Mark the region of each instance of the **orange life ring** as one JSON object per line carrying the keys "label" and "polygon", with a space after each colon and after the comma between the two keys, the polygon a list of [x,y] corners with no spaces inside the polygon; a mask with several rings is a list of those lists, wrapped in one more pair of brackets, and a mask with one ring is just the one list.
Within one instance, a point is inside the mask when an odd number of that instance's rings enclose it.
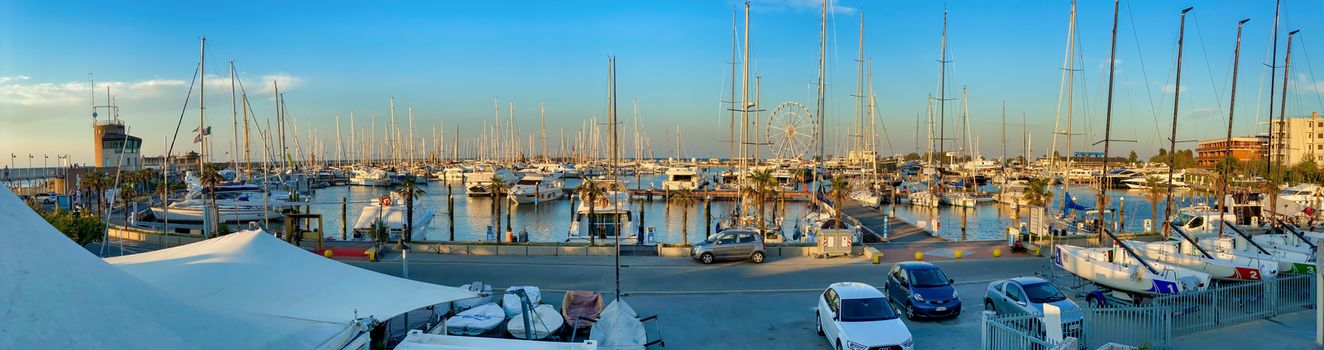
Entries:
{"label": "orange life ring", "polygon": [[390,197],[388,196],[384,196],[382,197],[381,197],[379,202],[381,206],[390,206],[392,205],[392,201]]}

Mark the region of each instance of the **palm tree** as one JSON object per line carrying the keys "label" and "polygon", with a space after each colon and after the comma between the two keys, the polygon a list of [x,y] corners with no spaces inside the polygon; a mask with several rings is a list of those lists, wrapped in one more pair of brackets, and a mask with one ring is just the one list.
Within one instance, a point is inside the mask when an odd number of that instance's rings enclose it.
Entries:
{"label": "palm tree", "polygon": [[104,212],[103,205],[103,198],[104,188],[108,185],[109,179],[105,173],[98,171],[94,171],[86,174],[82,181],[86,187],[92,190],[96,203],[97,213],[97,217],[102,217]]}
{"label": "palm tree", "polygon": [[1027,203],[1032,206],[1045,206],[1053,196],[1053,192],[1048,189],[1048,180],[1044,179],[1035,179],[1029,181],[1026,189],[1022,197],[1029,202]]}
{"label": "palm tree", "polygon": [[831,189],[828,194],[832,199],[832,206],[834,210],[834,216],[835,220],[834,227],[839,229],[841,225],[841,219],[842,215],[841,210],[842,205],[849,194],[849,181],[842,176],[838,175],[831,179]]}
{"label": "palm tree", "polygon": [[[1144,192],[1144,197],[1151,203],[1151,218],[1153,218],[1154,224],[1162,226],[1167,221],[1167,217],[1162,220],[1158,220],[1157,213],[1157,204],[1159,200],[1163,199],[1166,193],[1166,181],[1155,177],[1146,176],[1146,188]],[[1167,232],[1166,225],[1161,231],[1163,232]]]}
{"label": "palm tree", "polygon": [[128,224],[128,218],[130,214],[130,207],[129,205],[138,195],[134,184],[125,182],[127,183],[121,183],[119,188],[118,197],[119,201],[124,204],[124,222],[127,227]]}
{"label": "palm tree", "polygon": [[598,199],[603,198],[606,193],[606,187],[596,181],[586,180],[577,190],[579,193],[582,203],[587,204],[589,208],[588,230],[590,239],[590,245],[595,244],[596,231],[593,227],[596,213],[595,209],[598,203]]}
{"label": "palm tree", "polygon": [[495,233],[497,236],[497,242],[500,243],[503,239],[502,234],[503,234],[501,222],[501,203],[504,197],[502,195],[508,189],[508,185],[500,179],[494,177],[487,187],[492,196],[493,217],[496,222],[495,229],[496,227]]}
{"label": "palm tree", "polygon": [[747,179],[752,186],[752,193],[755,197],[758,205],[759,227],[761,233],[766,231],[765,213],[764,206],[769,194],[769,190],[777,184],[776,180],[768,170],[753,170]]}
{"label": "palm tree", "polygon": [[697,198],[694,191],[686,188],[672,193],[671,200],[674,204],[680,207],[682,211],[682,245],[688,245],[688,219],[689,207],[697,201]]}
{"label": "palm tree", "polygon": [[[216,210],[216,188],[222,180],[222,178],[219,173],[219,167],[214,164],[205,164],[199,176],[200,183],[208,190],[208,196],[212,210]],[[204,238],[207,234],[209,233],[204,233]]]}
{"label": "palm tree", "polygon": [[413,225],[414,199],[416,195],[427,193],[419,188],[419,184],[413,176],[404,178],[394,192],[400,195],[405,203],[406,209],[406,216],[405,231],[401,238],[401,242],[412,242],[412,233],[414,229]]}

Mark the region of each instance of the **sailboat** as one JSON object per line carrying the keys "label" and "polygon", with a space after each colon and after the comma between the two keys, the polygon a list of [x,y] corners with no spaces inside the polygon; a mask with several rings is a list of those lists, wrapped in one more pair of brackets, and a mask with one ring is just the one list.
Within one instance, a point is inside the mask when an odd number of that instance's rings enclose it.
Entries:
{"label": "sailboat", "polygon": [[1147,242],[1127,241],[1123,243],[1146,254],[1152,261],[1189,268],[1209,274],[1212,279],[1236,281],[1254,281],[1277,276],[1279,268],[1278,262],[1264,260],[1253,257],[1241,256],[1227,252],[1219,251],[1210,251],[1201,246],[1185,231],[1173,225],[1172,230],[1180,236],[1181,240],[1154,242]]}
{"label": "sailboat", "polygon": [[[1052,258],[1053,263],[1065,270],[1093,283],[1125,293],[1134,300],[1148,296],[1166,294],[1175,294],[1204,289],[1209,286],[1210,274],[1171,264],[1151,263],[1128,244],[1122,243],[1113,247],[1091,248],[1065,244],[1058,245],[1055,249]],[[1102,169],[1107,169],[1107,155],[1110,147],[1112,103],[1114,80],[1115,76],[1117,28],[1120,0],[1115,0],[1111,49],[1109,68],[1109,82]],[[1114,234],[1105,228],[1100,230],[1115,242],[1120,242]],[[1103,221],[1103,211],[1099,211],[1099,222]],[[1100,198],[1105,189],[1100,186]]]}

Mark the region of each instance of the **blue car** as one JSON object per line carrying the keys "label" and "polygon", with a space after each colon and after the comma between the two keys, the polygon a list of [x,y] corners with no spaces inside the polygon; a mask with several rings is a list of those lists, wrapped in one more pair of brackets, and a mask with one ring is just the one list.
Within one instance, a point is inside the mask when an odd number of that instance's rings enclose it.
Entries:
{"label": "blue car", "polygon": [[953,285],[953,280],[949,278],[935,265],[925,262],[910,261],[895,264],[889,272],[885,286],[886,291],[891,301],[897,303],[907,318],[913,320],[925,318],[942,318],[959,316],[962,303]]}

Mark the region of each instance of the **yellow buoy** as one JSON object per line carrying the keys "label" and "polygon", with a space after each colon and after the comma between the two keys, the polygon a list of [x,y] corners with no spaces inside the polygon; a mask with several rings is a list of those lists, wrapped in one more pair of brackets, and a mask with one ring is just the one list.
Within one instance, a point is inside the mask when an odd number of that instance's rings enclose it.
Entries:
{"label": "yellow buoy", "polygon": [[963,256],[963,252],[959,250],[955,250],[954,253],[954,258],[957,259],[961,259]]}
{"label": "yellow buoy", "polygon": [[1000,248],[995,248],[992,253],[994,257],[1000,257],[1002,254]]}
{"label": "yellow buoy", "polygon": [[924,256],[923,252],[915,252],[914,257],[915,260],[922,260]]}
{"label": "yellow buoy", "polygon": [[323,254],[325,257],[329,258],[333,257],[333,253],[332,250],[328,249],[326,249]]}

